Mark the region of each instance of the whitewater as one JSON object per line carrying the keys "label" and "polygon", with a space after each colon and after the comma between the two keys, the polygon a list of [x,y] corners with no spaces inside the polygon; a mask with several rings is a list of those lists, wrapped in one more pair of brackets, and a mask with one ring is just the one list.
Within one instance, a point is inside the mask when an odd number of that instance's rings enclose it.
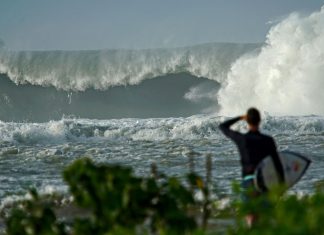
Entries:
{"label": "whitewater", "polygon": [[[298,151],[312,160],[310,168],[300,182],[292,188],[290,192],[307,193],[314,191],[314,185],[322,180],[324,144],[323,74],[324,70],[324,8],[309,15],[292,14],[271,28],[264,43],[211,43],[186,47],[137,50],[57,51],[13,51],[6,47],[0,48],[0,195],[2,203],[18,195],[24,195],[29,188],[33,187],[43,192],[67,192],[60,172],[73,160],[86,156],[97,162],[120,164],[132,167],[137,175],[150,175],[150,164],[156,163],[160,171],[170,175],[182,176],[188,172],[188,156],[193,154],[197,173],[204,175],[205,156],[211,153],[213,165],[213,183],[220,195],[231,195],[231,181],[240,179],[240,167],[238,155],[235,145],[223,136],[217,127],[220,123],[230,117],[243,114],[250,106],[258,107],[262,112],[262,131],[274,137],[279,150]],[[244,133],[247,129],[243,122],[233,126]]]}

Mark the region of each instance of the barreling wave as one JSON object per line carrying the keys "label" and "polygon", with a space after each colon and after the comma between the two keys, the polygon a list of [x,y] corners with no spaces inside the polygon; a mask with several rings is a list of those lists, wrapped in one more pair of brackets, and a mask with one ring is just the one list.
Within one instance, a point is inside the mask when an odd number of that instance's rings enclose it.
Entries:
{"label": "barreling wave", "polygon": [[58,89],[69,91],[83,91],[90,88],[105,90],[112,86],[131,85],[139,84],[144,80],[153,78],[164,75],[181,73],[185,72],[198,77],[204,77],[221,83],[233,62],[242,55],[255,49],[260,47],[260,44],[212,43],[189,47],[166,49],[126,50],[75,51],[20,51],[0,50],[0,73],[4,74],[17,84],[27,84],[45,86],[52,86]]}
{"label": "barreling wave", "polygon": [[[140,84],[147,80],[163,76],[167,77],[171,74],[189,74],[196,78],[204,78],[217,82],[217,89],[209,89],[209,85],[202,85],[198,84],[194,87],[189,87],[188,91],[182,96],[188,100],[195,101],[206,98],[214,100],[218,107],[218,114],[228,116],[240,114],[249,107],[254,106],[273,115],[324,115],[324,94],[323,90],[324,82],[323,76],[324,72],[324,6],[321,10],[308,15],[294,13],[271,28],[264,44],[248,44],[214,43],[188,47],[167,49],[127,50],[75,51],[45,51],[17,52],[0,49],[0,72],[17,84],[28,84],[49,87],[53,87],[57,90],[72,91],[85,91],[89,89],[104,90],[117,86],[124,86]],[[8,99],[3,97],[4,102]]]}
{"label": "barreling wave", "polygon": [[[169,117],[189,116],[196,114],[213,106],[214,112],[218,106],[208,96],[204,97],[195,93],[196,91],[207,90],[213,90],[219,88],[219,84],[205,78],[199,78],[185,73],[163,76],[143,81],[141,84],[134,86],[123,86],[113,87],[103,91],[102,90],[88,89],[81,92],[77,92],[58,90],[53,87],[46,87],[31,85],[30,84],[16,85],[6,76],[0,74],[0,120],[5,121],[26,122],[47,122],[51,120],[59,120],[64,116],[70,116],[97,119],[126,118],[136,118]],[[201,89],[194,89],[196,87]]]}

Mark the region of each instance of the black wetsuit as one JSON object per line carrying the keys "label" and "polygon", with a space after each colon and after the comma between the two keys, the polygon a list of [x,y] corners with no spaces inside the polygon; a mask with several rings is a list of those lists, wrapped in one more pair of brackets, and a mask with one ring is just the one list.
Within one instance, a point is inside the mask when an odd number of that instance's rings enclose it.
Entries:
{"label": "black wetsuit", "polygon": [[243,180],[245,176],[253,174],[255,169],[260,162],[266,157],[270,155],[273,159],[274,164],[277,170],[280,182],[283,182],[284,177],[283,168],[277,152],[275,143],[272,137],[262,134],[258,131],[249,131],[248,133],[244,134],[230,129],[230,126],[240,120],[240,117],[237,117],[224,122],[219,125],[220,130],[228,137],[234,141],[238,147],[241,158]]}

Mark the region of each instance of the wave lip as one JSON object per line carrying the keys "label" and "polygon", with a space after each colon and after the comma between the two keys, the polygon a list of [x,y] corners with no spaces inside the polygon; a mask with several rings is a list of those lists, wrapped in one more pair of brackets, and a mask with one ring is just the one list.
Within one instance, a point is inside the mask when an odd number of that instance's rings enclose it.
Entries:
{"label": "wave lip", "polygon": [[203,77],[220,82],[233,62],[240,56],[261,46],[258,44],[210,43],[191,47],[167,49],[127,50],[76,51],[25,51],[17,52],[5,50],[0,51],[0,73],[5,74],[13,81],[17,84],[28,84],[43,86],[52,86],[58,89],[69,91],[83,91],[90,88],[105,90],[112,86],[131,85],[138,84],[144,80],[163,75],[177,73],[185,72],[199,77]]}

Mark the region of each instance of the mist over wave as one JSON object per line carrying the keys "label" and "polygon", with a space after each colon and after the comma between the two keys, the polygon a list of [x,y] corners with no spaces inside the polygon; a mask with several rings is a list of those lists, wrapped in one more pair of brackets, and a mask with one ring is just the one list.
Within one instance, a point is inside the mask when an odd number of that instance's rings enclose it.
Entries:
{"label": "mist over wave", "polygon": [[0,50],[0,73],[5,74],[13,81],[17,84],[23,84],[28,83],[34,85],[49,86],[68,91],[83,91],[89,88],[104,90],[114,86],[138,84],[144,80],[164,75],[185,72],[198,77],[203,77],[220,82],[234,61],[243,54],[259,47],[259,44],[212,43],[195,46],[179,48],[165,49],[127,50],[74,51],[26,51],[18,52],[7,50]]}
{"label": "mist over wave", "polygon": [[225,79],[227,81],[223,85],[218,94],[218,101],[221,107],[220,114],[227,115],[233,115],[243,113],[249,106],[255,106],[272,114],[279,115],[300,115],[311,114],[324,115],[324,107],[323,103],[324,97],[324,15],[324,7],[321,10],[305,17],[296,13],[291,14],[288,18],[271,28],[267,36],[266,44],[262,48],[260,52],[254,55],[246,55],[236,61]]}

